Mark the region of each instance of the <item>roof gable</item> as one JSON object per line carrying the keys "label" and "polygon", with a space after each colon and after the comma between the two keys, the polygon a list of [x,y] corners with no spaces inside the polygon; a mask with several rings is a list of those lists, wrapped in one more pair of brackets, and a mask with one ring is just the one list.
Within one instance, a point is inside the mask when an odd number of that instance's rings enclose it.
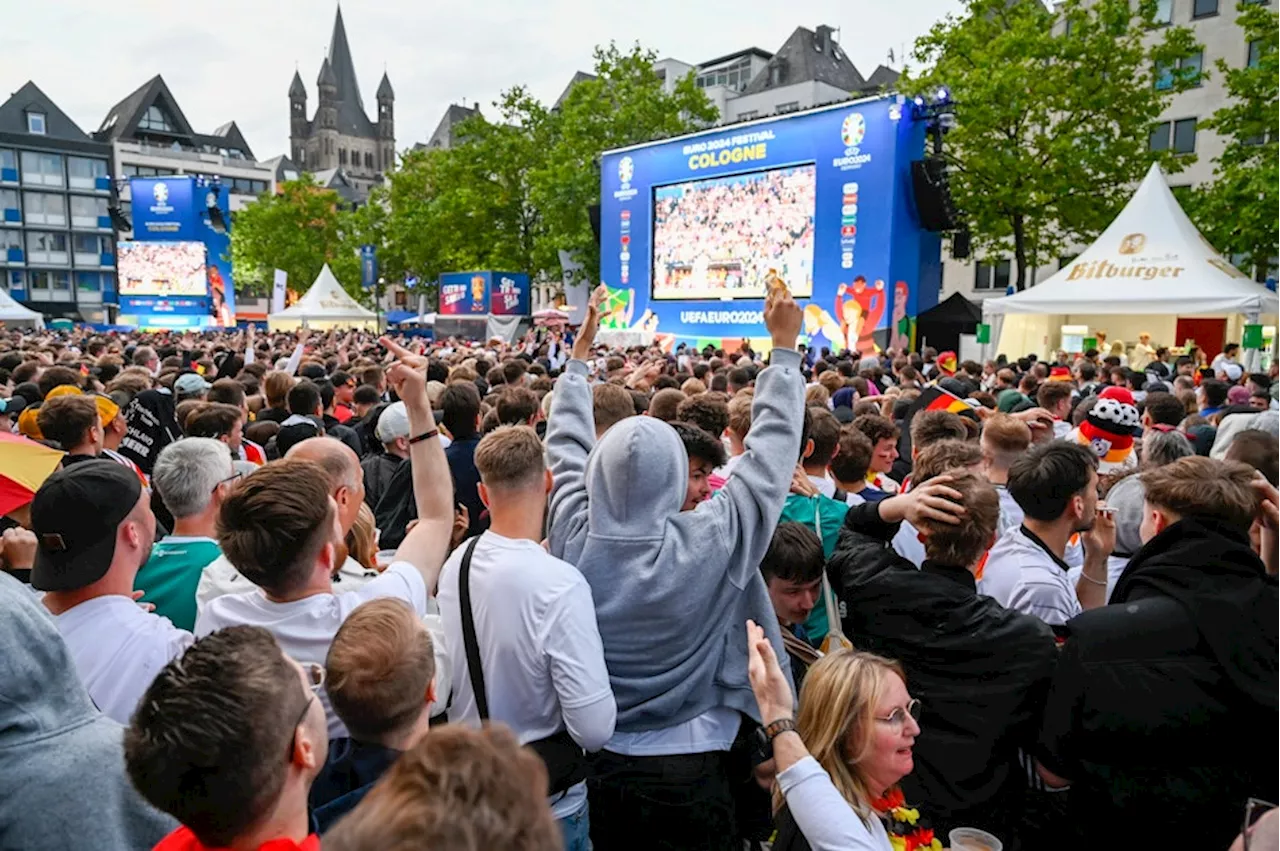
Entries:
{"label": "roof gable", "polygon": [[[129,140],[148,133],[161,132],[165,135],[190,141],[195,133],[161,75],[156,75],[109,110],[102,124],[93,136],[101,141],[124,139]],[[148,109],[154,105],[168,116],[172,131],[158,131],[152,128],[138,128]]]}
{"label": "roof gable", "polygon": [[819,32],[798,26],[765,67],[752,80],[743,93],[750,94],[805,82],[820,82],[850,92],[863,90],[868,84],[836,41],[830,27],[819,27]]}
{"label": "roof gable", "polygon": [[79,142],[94,141],[44,93],[32,81],[28,81],[0,106],[0,133],[27,135],[28,130],[26,113],[33,111],[45,115],[45,138]]}

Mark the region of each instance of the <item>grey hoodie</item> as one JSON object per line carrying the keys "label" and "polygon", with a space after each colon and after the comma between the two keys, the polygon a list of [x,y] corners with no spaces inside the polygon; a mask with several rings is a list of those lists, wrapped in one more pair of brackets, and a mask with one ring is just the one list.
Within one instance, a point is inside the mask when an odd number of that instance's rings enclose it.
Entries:
{"label": "grey hoodie", "polygon": [[51,618],[26,587],[12,577],[0,573],[0,848],[28,851],[66,851],[108,849],[127,851],[150,849],[178,824],[148,805],[135,791],[126,774],[123,751],[123,728],[97,711],[79,680],[68,651]]}
{"label": "grey hoodie", "polygon": [[590,583],[618,714],[617,731],[636,732],[676,726],[716,707],[729,707],[759,720],[747,677],[746,618],[762,625],[779,658],[786,658],[777,619],[758,567],[775,531],[799,453],[804,404],[800,357],[796,351],[774,349],[773,362],[757,379],[746,450],[725,487],[694,511],[680,512],[687,491],[688,459],[678,435],[668,424],[645,416],[623,419],[595,443],[591,391],[584,362],[571,361],[557,383],[545,440],[554,480],[548,519],[548,541],[551,554],[576,565]]}

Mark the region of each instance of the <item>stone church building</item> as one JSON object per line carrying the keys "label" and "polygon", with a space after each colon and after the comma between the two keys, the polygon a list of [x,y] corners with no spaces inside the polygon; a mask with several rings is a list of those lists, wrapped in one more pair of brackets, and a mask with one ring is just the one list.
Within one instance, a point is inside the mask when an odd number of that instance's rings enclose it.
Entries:
{"label": "stone church building", "polygon": [[367,114],[361,95],[341,12],[339,7],[327,56],[322,62],[317,80],[318,104],[313,117],[308,118],[307,91],[300,76],[296,71],[289,89],[291,159],[300,170],[314,174],[340,170],[363,199],[395,164],[394,93],[385,71],[375,94],[377,109],[373,120]]}

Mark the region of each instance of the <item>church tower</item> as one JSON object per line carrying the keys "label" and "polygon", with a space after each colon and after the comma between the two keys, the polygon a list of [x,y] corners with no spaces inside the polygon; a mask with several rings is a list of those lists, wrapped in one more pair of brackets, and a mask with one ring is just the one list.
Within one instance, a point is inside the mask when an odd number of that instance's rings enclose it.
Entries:
{"label": "church tower", "polygon": [[307,94],[299,73],[296,71],[289,89],[290,111],[290,158],[299,167],[305,169],[308,164],[306,160],[306,147],[309,125],[306,106]]}
{"label": "church tower", "polygon": [[383,172],[389,171],[395,167],[394,138],[394,92],[385,71],[376,93],[378,108],[377,128],[378,138],[378,169]]}

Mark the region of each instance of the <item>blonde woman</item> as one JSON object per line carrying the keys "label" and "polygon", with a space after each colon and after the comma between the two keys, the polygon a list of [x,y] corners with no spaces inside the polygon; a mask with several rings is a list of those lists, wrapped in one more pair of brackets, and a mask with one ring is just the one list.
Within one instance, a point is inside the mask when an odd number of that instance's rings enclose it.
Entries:
{"label": "blonde woman", "polygon": [[[799,717],[793,720],[793,695],[762,628],[748,620],[749,679],[760,710],[766,736],[771,737],[777,773],[776,799],[779,833],[773,848],[783,851],[892,851],[890,832],[901,835],[916,828],[904,819],[910,812],[901,801],[896,783],[913,769],[912,746],[920,730],[917,721],[921,705],[909,695],[900,665],[869,653],[841,650],[826,655],[811,667],[806,675]],[[931,834],[915,836],[921,848],[937,848]]]}
{"label": "blonde woman", "polygon": [[366,570],[377,571],[376,555],[378,548],[378,536],[373,512],[366,503],[362,502],[355,521],[345,540],[348,551],[348,556]]}

